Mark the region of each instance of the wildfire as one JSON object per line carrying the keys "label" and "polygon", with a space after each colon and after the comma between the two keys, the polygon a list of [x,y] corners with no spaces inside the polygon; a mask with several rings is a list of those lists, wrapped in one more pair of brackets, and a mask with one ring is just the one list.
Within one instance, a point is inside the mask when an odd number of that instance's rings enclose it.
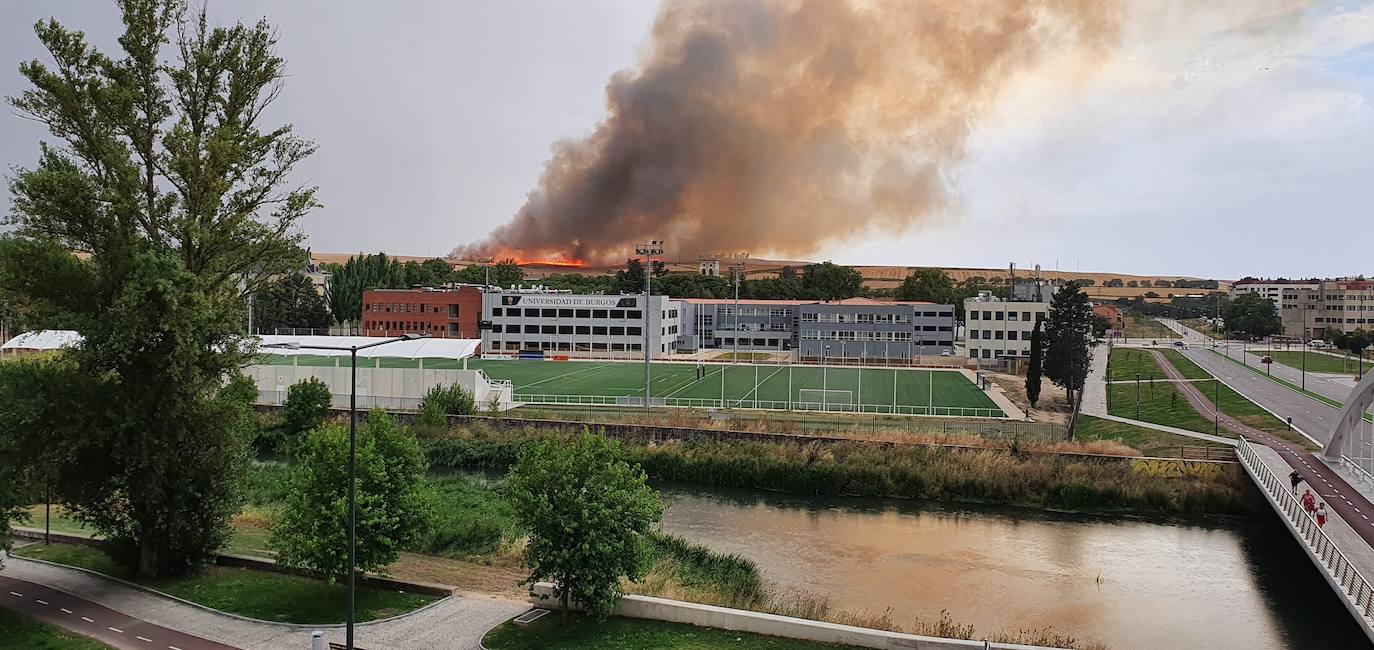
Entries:
{"label": "wildfire", "polygon": [[518,257],[514,257],[515,262],[521,266],[548,266],[578,268],[587,266],[586,262],[582,260],[572,259],[529,259]]}

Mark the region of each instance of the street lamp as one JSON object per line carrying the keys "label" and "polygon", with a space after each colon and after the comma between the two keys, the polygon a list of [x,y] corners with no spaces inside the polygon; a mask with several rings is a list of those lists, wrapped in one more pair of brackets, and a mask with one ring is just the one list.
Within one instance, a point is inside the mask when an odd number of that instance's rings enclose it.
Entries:
{"label": "street lamp", "polygon": [[1135,419],[1140,420],[1139,408],[1140,404],[1140,372],[1135,372],[1135,403]]}
{"label": "street lamp", "polygon": [[349,449],[348,464],[348,558],[347,587],[346,648],[350,650],[354,650],[356,537],[356,397],[357,355],[358,351],[396,342],[428,338],[427,334],[410,333],[401,336],[365,344],[345,347],[341,346],[310,345],[293,342],[266,344],[260,347],[268,348],[346,351],[350,353],[351,365]]}
{"label": "street lamp", "polygon": [[1221,383],[1218,377],[1214,377],[1214,436],[1219,435],[1219,415],[1220,411],[1219,394],[1219,390]]}
{"label": "street lamp", "polygon": [[732,360],[732,364],[737,365],[738,361],[739,336],[740,328],[739,320],[740,316],[739,293],[741,282],[746,269],[745,262],[748,257],[748,253],[738,253],[732,256],[731,270],[734,292],[734,342]]}
{"label": "street lamp", "polygon": [[660,240],[654,240],[647,244],[636,244],[636,254],[645,257],[644,272],[645,283],[644,287],[645,301],[642,313],[643,318],[644,356],[644,395],[643,402],[646,412],[650,407],[650,354],[650,315],[652,262],[653,256],[662,256],[664,252],[664,242]]}

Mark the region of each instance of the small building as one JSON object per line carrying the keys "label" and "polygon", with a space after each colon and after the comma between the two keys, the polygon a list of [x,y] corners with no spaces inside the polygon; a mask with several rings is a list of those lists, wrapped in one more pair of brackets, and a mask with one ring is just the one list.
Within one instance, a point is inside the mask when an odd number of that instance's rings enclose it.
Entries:
{"label": "small building", "polygon": [[1109,330],[1123,330],[1125,325],[1118,306],[1109,304],[1094,304],[1093,309],[1094,315],[1103,317],[1108,323]]}
{"label": "small building", "polygon": [[424,334],[437,338],[460,338],[475,339],[480,337],[478,325],[483,307],[483,292],[481,287],[474,285],[455,285],[450,287],[401,289],[376,289],[363,292],[359,333],[363,336],[396,336],[413,333]]}
{"label": "small building", "polygon": [[1029,358],[1031,334],[1036,322],[1047,317],[1051,303],[1047,301],[1009,301],[995,296],[989,291],[984,291],[964,301],[966,337],[965,341],[969,359],[981,366],[1014,365],[1021,359]]}

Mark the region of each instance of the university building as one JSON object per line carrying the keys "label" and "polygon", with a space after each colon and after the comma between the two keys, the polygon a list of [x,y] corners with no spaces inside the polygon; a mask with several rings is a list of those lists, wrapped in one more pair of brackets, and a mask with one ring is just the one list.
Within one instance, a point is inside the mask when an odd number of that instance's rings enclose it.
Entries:
{"label": "university building", "polygon": [[[483,354],[540,354],[544,356],[641,358],[644,354],[646,305],[644,295],[611,295],[562,293],[536,288],[508,290],[495,289],[486,296],[488,328],[481,332]],[[652,357],[664,357],[672,352],[680,335],[680,307],[678,302],[665,296],[650,296],[647,305],[649,350]]]}
{"label": "university building", "polygon": [[1374,281],[1360,278],[1350,279],[1321,280],[1314,288],[1301,287],[1284,289],[1277,301],[1284,335],[1302,339],[1325,338],[1341,333],[1350,333],[1358,329],[1374,330]]}
{"label": "university building", "polygon": [[478,324],[483,308],[481,287],[474,285],[457,285],[452,287],[401,289],[376,289],[363,292],[359,334],[365,336],[398,336],[411,333],[424,334],[437,338],[479,338]]}
{"label": "university building", "polygon": [[990,291],[982,291],[978,296],[966,299],[964,303],[966,335],[965,342],[969,359],[981,366],[1010,364],[1029,357],[1031,336],[1036,321],[1047,318],[1051,302],[1047,301],[1010,301],[994,296]]}

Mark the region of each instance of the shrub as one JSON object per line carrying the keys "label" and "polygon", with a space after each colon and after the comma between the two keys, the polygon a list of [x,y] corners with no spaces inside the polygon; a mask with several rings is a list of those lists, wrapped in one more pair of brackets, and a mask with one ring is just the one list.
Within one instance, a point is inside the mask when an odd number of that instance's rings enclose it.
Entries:
{"label": "shrub", "polygon": [[318,427],[328,418],[332,400],[332,396],[329,387],[317,378],[311,377],[296,383],[289,387],[283,410],[283,432],[288,439],[294,439]]}
{"label": "shrub", "polygon": [[477,410],[474,396],[456,384],[446,386],[437,385],[430,388],[421,399],[419,403],[419,412],[416,422],[421,425],[431,427],[441,427],[447,425],[447,415],[475,415]]}

